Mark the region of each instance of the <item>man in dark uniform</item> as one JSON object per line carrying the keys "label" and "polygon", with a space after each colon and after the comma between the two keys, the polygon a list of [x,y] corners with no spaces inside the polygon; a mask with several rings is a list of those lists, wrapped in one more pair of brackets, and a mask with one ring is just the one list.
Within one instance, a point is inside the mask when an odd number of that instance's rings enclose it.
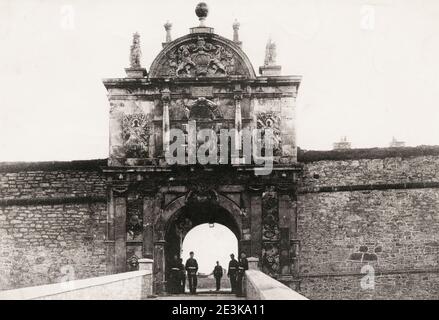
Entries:
{"label": "man in dark uniform", "polygon": [[239,261],[238,271],[237,280],[237,288],[236,292],[237,296],[242,296],[244,295],[243,288],[243,279],[245,275],[245,271],[248,270],[248,261],[244,252],[242,252]]}
{"label": "man in dark uniform", "polygon": [[198,266],[197,261],[193,258],[194,256],[194,252],[190,252],[190,258],[186,261],[185,268],[187,272],[188,281],[189,283],[190,293],[194,294],[196,293],[197,281],[197,276]]}
{"label": "man in dark uniform", "polygon": [[217,261],[213,273],[214,277],[216,281],[216,291],[220,291],[221,279],[223,275],[223,269],[221,265],[220,266],[219,261]]}
{"label": "man in dark uniform", "polygon": [[185,293],[185,289],[186,275],[185,266],[183,263],[183,259],[179,258],[179,270],[180,268],[179,277],[179,289],[180,293]]}
{"label": "man in dark uniform", "polygon": [[173,258],[170,268],[169,280],[168,289],[170,293],[174,294],[179,293],[180,289],[179,288],[179,272],[180,272],[178,256],[176,254]]}
{"label": "man in dark uniform", "polygon": [[234,254],[232,254],[230,255],[231,261],[229,262],[228,273],[229,274],[227,274],[230,279],[232,293],[236,293],[236,286],[237,276],[239,265],[238,261],[234,258]]}

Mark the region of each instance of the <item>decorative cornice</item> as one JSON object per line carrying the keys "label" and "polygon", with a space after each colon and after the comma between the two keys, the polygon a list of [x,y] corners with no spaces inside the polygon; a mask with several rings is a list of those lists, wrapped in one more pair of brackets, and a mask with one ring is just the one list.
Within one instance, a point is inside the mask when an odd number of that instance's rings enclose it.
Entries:
{"label": "decorative cornice", "polygon": [[247,85],[256,86],[271,86],[278,85],[282,86],[289,85],[300,85],[303,76],[295,75],[290,75],[288,76],[262,77],[257,77],[253,79],[246,78],[242,76],[227,76],[219,78],[199,78],[195,79],[191,78],[143,78],[139,79],[131,78],[106,78],[102,80],[106,88],[135,88],[144,87],[161,86],[173,84],[178,85],[230,85],[231,82],[239,82],[243,87]]}

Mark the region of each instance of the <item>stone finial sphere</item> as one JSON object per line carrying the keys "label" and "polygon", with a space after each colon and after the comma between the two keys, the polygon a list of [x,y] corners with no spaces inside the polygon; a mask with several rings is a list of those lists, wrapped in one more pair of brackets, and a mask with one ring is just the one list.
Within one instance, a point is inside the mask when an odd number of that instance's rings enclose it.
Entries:
{"label": "stone finial sphere", "polygon": [[170,30],[172,27],[172,22],[171,24],[168,20],[164,25],[164,27],[166,30]]}
{"label": "stone finial sphere", "polygon": [[206,18],[208,14],[208,7],[206,3],[204,2],[199,2],[195,9],[195,12],[198,18]]}

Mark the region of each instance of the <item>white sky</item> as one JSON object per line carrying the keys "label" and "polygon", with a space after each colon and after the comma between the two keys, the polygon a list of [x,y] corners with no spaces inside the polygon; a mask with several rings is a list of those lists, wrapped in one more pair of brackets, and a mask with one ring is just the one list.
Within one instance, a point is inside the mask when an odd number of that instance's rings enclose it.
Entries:
{"label": "white sky", "polygon": [[[393,136],[413,146],[423,144],[439,144],[439,62],[439,1],[431,0],[289,0],[209,0],[210,13],[207,22],[218,34],[231,38],[234,18],[241,22],[240,37],[256,71],[263,61],[265,44],[269,35],[277,42],[279,62],[283,68],[283,74],[302,74],[304,79],[299,90],[297,132],[299,146],[306,149],[328,149],[345,134],[355,147],[387,146]],[[141,35],[143,62],[147,69],[160,50],[165,36],[163,25],[166,20],[173,22],[173,39],[188,33],[189,28],[199,24],[193,11],[198,1],[96,0],[34,0],[24,1],[0,0],[0,161],[60,160],[102,158],[108,157],[108,103],[101,79],[107,77],[122,77],[127,66],[132,33],[138,31]]]}
{"label": "white sky", "polygon": [[221,266],[227,270],[230,259],[230,254],[233,253],[237,259],[238,257],[238,244],[236,236],[234,235],[232,231],[223,225],[215,223],[213,228],[209,228],[209,224],[203,224],[195,227],[189,231],[184,240],[183,245],[182,257],[184,264],[189,257],[189,252],[194,251],[194,257],[197,261],[199,266],[199,272],[209,274],[213,271],[217,261],[219,261]]}

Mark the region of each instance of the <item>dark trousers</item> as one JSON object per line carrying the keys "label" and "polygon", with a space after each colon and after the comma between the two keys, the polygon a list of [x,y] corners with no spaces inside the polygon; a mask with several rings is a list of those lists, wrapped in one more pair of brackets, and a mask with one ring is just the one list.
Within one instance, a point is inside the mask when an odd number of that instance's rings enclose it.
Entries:
{"label": "dark trousers", "polygon": [[178,273],[175,271],[171,270],[169,277],[168,288],[169,293],[176,294],[174,293],[179,293],[180,290]]}
{"label": "dark trousers", "polygon": [[216,290],[218,291],[220,290],[221,282],[221,277],[215,277],[216,285]]}
{"label": "dark trousers", "polygon": [[230,281],[232,293],[236,293],[237,277],[236,273],[232,273],[230,274],[229,275]]}
{"label": "dark trousers", "polygon": [[243,273],[239,273],[237,276],[236,287],[236,295],[241,296],[243,295],[243,281],[244,275]]}
{"label": "dark trousers", "polygon": [[185,292],[186,276],[184,275],[183,274],[180,278],[180,293],[185,293]]}
{"label": "dark trousers", "polygon": [[194,294],[195,292],[196,294],[197,280],[197,275],[195,274],[188,274],[188,278],[190,293]]}

